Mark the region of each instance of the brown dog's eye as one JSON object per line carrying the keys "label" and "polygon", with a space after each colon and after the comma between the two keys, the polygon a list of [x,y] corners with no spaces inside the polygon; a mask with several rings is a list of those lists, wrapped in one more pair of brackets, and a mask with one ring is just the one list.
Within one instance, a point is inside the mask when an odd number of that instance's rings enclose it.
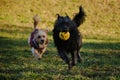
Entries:
{"label": "brown dog's eye", "polygon": [[41,36],[38,36],[38,38],[41,38]]}

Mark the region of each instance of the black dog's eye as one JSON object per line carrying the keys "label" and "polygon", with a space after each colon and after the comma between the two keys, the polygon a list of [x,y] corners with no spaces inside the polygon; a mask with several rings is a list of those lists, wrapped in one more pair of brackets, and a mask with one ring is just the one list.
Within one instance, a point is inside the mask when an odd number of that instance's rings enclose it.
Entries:
{"label": "black dog's eye", "polygon": [[41,36],[38,36],[38,38],[41,38]]}

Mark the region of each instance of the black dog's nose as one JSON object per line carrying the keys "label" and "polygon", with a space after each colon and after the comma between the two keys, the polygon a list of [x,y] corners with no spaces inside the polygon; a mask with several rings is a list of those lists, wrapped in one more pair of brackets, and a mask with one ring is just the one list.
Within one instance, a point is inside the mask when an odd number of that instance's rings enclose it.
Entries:
{"label": "black dog's nose", "polygon": [[69,31],[69,30],[68,26],[64,26],[62,30],[62,32],[66,32]]}
{"label": "black dog's nose", "polygon": [[61,31],[63,32],[67,32],[69,30],[65,29],[63,30]]}

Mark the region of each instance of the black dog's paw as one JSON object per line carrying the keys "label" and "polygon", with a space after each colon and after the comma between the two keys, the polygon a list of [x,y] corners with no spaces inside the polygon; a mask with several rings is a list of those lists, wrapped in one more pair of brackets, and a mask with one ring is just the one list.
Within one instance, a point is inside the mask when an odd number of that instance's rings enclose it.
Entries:
{"label": "black dog's paw", "polygon": [[73,66],[72,64],[68,64],[68,70],[71,70]]}
{"label": "black dog's paw", "polygon": [[83,61],[83,59],[78,59],[77,61],[80,63],[84,62]]}
{"label": "black dog's paw", "polygon": [[77,63],[70,62],[68,65],[68,70],[71,70],[73,66],[77,65],[75,64]]}

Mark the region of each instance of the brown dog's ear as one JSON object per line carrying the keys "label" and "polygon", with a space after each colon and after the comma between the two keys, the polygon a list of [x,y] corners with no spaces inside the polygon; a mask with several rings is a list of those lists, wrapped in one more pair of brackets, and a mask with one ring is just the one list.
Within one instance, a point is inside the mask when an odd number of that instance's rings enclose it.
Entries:
{"label": "brown dog's ear", "polygon": [[49,31],[48,26],[45,31],[47,34]]}
{"label": "brown dog's ear", "polygon": [[35,29],[34,32],[34,34],[38,33],[38,29]]}
{"label": "brown dog's ear", "polygon": [[45,44],[47,45],[49,41],[48,42],[48,38],[47,37]]}

